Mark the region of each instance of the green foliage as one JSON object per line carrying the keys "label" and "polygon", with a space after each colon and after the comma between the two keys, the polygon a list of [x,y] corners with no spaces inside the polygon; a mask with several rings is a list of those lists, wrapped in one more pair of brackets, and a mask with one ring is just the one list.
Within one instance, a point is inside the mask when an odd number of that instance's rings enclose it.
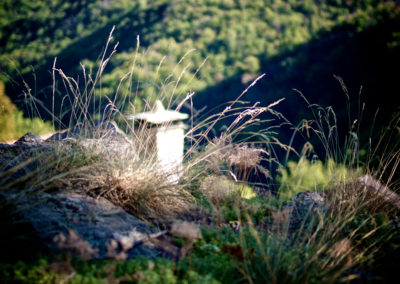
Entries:
{"label": "green foliage", "polygon": [[246,199],[256,198],[257,196],[253,189],[248,185],[244,183],[238,183],[232,180],[230,180],[225,177],[207,177],[203,182],[203,186],[205,191],[211,196],[215,195],[220,194],[228,198],[230,197],[234,198],[238,197]]}
{"label": "green foliage", "polygon": [[20,261],[16,263],[0,263],[0,275],[2,275],[2,282],[8,283],[8,282],[31,283],[53,283],[57,282],[57,277],[53,272],[46,271],[46,267],[48,263],[47,259],[39,259],[36,263],[32,264],[27,263]]}
{"label": "green foliage", "polygon": [[[196,265],[192,267],[188,267],[186,260],[181,262],[176,265],[173,261],[166,259],[158,259],[152,260],[140,258],[120,262],[112,260],[104,261],[92,261],[88,262],[76,261],[57,261],[51,262],[48,258],[43,258],[33,263],[27,263],[20,261],[14,264],[0,263],[0,274],[2,283],[16,282],[21,283],[57,283],[65,281],[68,279],[68,283],[110,283],[110,281],[116,281],[140,283],[164,283],[168,284],[181,283],[221,283],[205,270],[199,270],[204,273],[200,273],[195,270]],[[222,272],[229,260],[225,256],[225,260],[218,271]],[[196,264],[200,265],[200,259],[196,259]],[[210,270],[210,262],[206,267]]]}
{"label": "green foliage", "polygon": [[0,141],[7,141],[20,138],[20,137],[28,132],[34,133],[38,135],[52,132],[54,129],[49,122],[43,122],[40,118],[36,117],[32,118],[24,118],[22,111],[18,110],[14,104],[10,100],[6,95],[4,91],[4,84],[0,80]]}
{"label": "green foliage", "polygon": [[355,176],[355,172],[344,165],[336,163],[333,159],[330,159],[325,163],[319,160],[314,162],[311,162],[303,157],[297,162],[293,161],[289,161],[286,167],[281,165],[278,170],[280,174],[276,177],[279,184],[279,194],[282,199],[291,199],[295,194],[309,190],[322,190],[340,184],[351,181]]}
{"label": "green foliage", "polygon": [[[128,72],[133,71],[132,75],[122,84],[117,106],[121,106],[127,97],[134,103],[137,111],[143,110],[143,101],[157,96],[172,97],[172,93],[181,98],[190,90],[201,91],[219,82],[246,74],[255,75],[264,71],[266,63],[274,57],[320,37],[323,32],[327,33],[342,25],[354,26],[358,33],[388,20],[394,21],[398,16],[398,10],[393,2],[383,3],[377,0],[367,1],[270,1],[266,0],[244,1],[170,1],[162,0],[152,1],[151,5],[146,1],[112,1],[90,0],[71,3],[58,0],[35,1],[21,0],[16,2],[4,1],[0,4],[0,61],[3,80],[15,77],[18,69],[25,75],[30,73],[33,65],[39,82],[30,82],[38,85],[38,90],[48,95],[50,90],[40,89],[49,85],[48,71],[56,55],[66,75],[75,73],[80,62],[84,62],[86,67],[95,66],[105,38],[115,24],[114,43],[119,42],[118,55],[112,58],[102,80],[102,93],[112,97],[120,79]],[[307,52],[299,51],[296,56],[282,61],[287,73],[296,60],[302,60],[307,57]],[[392,36],[387,42],[388,46],[393,49],[399,41],[395,32],[391,30]],[[140,35],[140,48],[136,54],[136,35]],[[285,78],[285,74],[273,74],[275,78]],[[198,70],[205,57],[208,62]],[[225,90],[220,97],[228,95]],[[184,56],[191,49],[196,50]],[[131,109],[125,103],[126,111]],[[86,70],[93,74],[96,70]],[[62,100],[62,95],[56,100]]]}

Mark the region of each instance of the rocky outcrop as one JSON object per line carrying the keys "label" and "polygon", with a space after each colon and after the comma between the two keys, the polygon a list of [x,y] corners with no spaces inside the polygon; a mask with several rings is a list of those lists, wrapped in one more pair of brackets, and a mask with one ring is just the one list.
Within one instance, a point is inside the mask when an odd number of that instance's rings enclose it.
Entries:
{"label": "rocky outcrop", "polygon": [[7,185],[10,181],[14,181],[33,172],[46,157],[49,157],[52,152],[57,152],[61,147],[64,154],[71,148],[96,155],[106,160],[120,159],[122,156],[127,157],[131,156],[132,161],[135,155],[131,140],[118,127],[114,122],[102,122],[89,127],[80,125],[66,131],[58,132],[46,139],[31,133],[27,133],[13,144],[0,144],[0,188]]}
{"label": "rocky outcrop", "polygon": [[95,123],[91,125],[78,124],[72,128],[65,131],[58,132],[51,136],[46,140],[50,141],[61,141],[67,139],[94,139],[111,140],[131,144],[125,133],[117,126],[115,122],[111,121],[104,121],[106,122]]}
{"label": "rocky outcrop", "polygon": [[0,190],[8,188],[9,184],[21,178],[26,176],[38,167],[40,157],[53,150],[55,146],[51,143],[48,143],[40,137],[31,133],[27,133],[13,144],[0,144]]}
{"label": "rocky outcrop", "polygon": [[15,142],[14,145],[35,146],[38,146],[43,143],[44,139],[42,137],[29,132],[30,133],[27,133]]}
{"label": "rocky outcrop", "polygon": [[147,257],[153,257],[162,255],[163,251],[152,246],[148,241],[150,237],[159,234],[151,229],[148,225],[101,197],[93,197],[81,192],[60,188],[52,192],[41,192],[42,188],[38,186],[32,186],[24,187],[26,178],[32,178],[31,174],[37,174],[37,168],[42,164],[47,162],[42,159],[51,156],[62,147],[63,151],[67,151],[73,147],[83,151],[89,150],[96,154],[103,155],[103,159],[119,159],[122,153],[126,155],[132,152],[131,142],[123,132],[112,122],[103,122],[91,128],[83,127],[76,127],[68,131],[55,134],[46,140],[29,132],[13,144],[0,144],[0,210],[4,222],[0,222],[1,237],[14,244],[14,249],[24,247],[24,241],[35,240],[36,244],[44,245],[51,251],[65,250],[85,258],[97,258],[101,259],[109,257],[122,259],[139,255]]}
{"label": "rocky outcrop", "polygon": [[389,207],[393,211],[400,214],[400,196],[389,188],[376,179],[369,175],[366,175],[358,179],[358,181],[367,195],[374,196],[372,197],[382,205],[380,206]]}
{"label": "rocky outcrop", "polygon": [[[7,212],[15,219],[14,223],[25,223],[23,234],[33,236],[42,244],[52,251],[66,251],[80,256],[86,259],[123,258],[139,256],[152,257],[164,255],[162,251],[147,243],[148,237],[155,233],[149,225],[127,213],[107,200],[101,197],[93,198],[82,193],[72,192],[44,193],[37,193],[33,195],[18,194],[17,192],[9,193],[2,192],[3,200],[12,205],[13,212]],[[13,245],[24,245],[17,243]]]}
{"label": "rocky outcrop", "polygon": [[89,125],[78,125],[66,131],[57,133],[49,137],[45,142],[54,142],[54,141],[70,143],[75,143],[84,148],[92,150],[98,154],[105,156],[106,159],[110,159],[124,155],[126,156],[127,154],[134,155],[131,141],[121,129],[119,129],[115,122],[107,121],[88,126]]}
{"label": "rocky outcrop", "polygon": [[270,224],[273,230],[291,233],[293,232],[298,233],[307,230],[312,231],[316,229],[320,223],[324,222],[323,218],[327,213],[335,215],[335,211],[346,206],[357,206],[366,210],[373,214],[377,212],[384,212],[390,216],[393,224],[397,227],[399,223],[400,203],[400,196],[389,188],[367,174],[355,181],[342,185],[337,188],[328,189],[324,191],[307,191],[296,194],[291,201],[275,212],[272,213],[272,221]]}
{"label": "rocky outcrop", "polygon": [[[289,234],[289,236],[293,233],[303,233],[307,230],[313,230],[319,221],[317,217],[321,216],[329,209],[327,200],[323,192],[313,191],[307,191],[296,194],[292,200],[292,201],[285,205],[279,210],[272,212],[270,226],[275,233],[282,234]],[[298,235],[293,237],[299,237]]]}

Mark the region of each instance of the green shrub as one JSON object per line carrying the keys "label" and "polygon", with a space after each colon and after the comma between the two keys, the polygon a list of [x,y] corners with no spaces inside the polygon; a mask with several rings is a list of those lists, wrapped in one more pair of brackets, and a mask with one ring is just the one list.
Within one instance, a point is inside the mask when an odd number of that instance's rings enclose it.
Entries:
{"label": "green shrub", "polygon": [[253,189],[248,185],[244,183],[239,183],[229,179],[225,176],[211,176],[205,178],[201,186],[205,194],[211,199],[223,199],[239,197],[245,199],[249,199],[254,198],[257,196]]}
{"label": "green shrub", "polygon": [[18,110],[17,108],[6,95],[4,91],[4,83],[0,81],[0,141],[7,141],[20,138],[20,137],[28,132],[31,132],[38,135],[53,132],[54,128],[52,127],[51,123],[47,122],[43,122],[40,118],[36,117],[32,118],[24,118],[22,111]]}
{"label": "green shrub", "polygon": [[346,167],[345,165],[336,163],[333,159],[330,159],[325,163],[319,160],[315,162],[311,162],[305,158],[301,158],[298,162],[293,161],[289,161],[286,167],[281,165],[279,168],[279,173],[277,177],[277,180],[279,184],[279,193],[281,198],[286,199],[292,198],[295,194],[309,190],[321,190],[326,189],[336,184],[340,184],[346,182],[350,182],[356,175],[355,171]]}

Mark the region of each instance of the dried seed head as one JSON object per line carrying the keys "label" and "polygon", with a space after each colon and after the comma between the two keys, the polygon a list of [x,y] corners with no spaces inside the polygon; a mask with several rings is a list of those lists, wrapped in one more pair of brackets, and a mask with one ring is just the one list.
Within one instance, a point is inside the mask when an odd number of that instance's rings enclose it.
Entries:
{"label": "dried seed head", "polygon": [[253,146],[249,146],[245,144],[243,145],[238,145],[233,148],[233,150],[227,158],[230,165],[238,166],[239,167],[243,169],[252,169],[254,168],[261,162],[262,158],[262,154],[265,153],[265,150],[257,148]]}

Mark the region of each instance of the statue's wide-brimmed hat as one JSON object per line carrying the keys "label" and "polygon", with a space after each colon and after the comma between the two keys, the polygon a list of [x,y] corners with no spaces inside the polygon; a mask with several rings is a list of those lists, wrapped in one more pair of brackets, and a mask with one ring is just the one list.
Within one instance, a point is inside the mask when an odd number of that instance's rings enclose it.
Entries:
{"label": "statue's wide-brimmed hat", "polygon": [[149,112],[140,113],[135,115],[127,116],[127,119],[134,120],[139,120],[147,122],[153,124],[162,124],[175,121],[187,119],[188,118],[188,114],[182,113],[176,111],[168,110],[165,109],[161,101],[157,100],[155,106],[153,110]]}

